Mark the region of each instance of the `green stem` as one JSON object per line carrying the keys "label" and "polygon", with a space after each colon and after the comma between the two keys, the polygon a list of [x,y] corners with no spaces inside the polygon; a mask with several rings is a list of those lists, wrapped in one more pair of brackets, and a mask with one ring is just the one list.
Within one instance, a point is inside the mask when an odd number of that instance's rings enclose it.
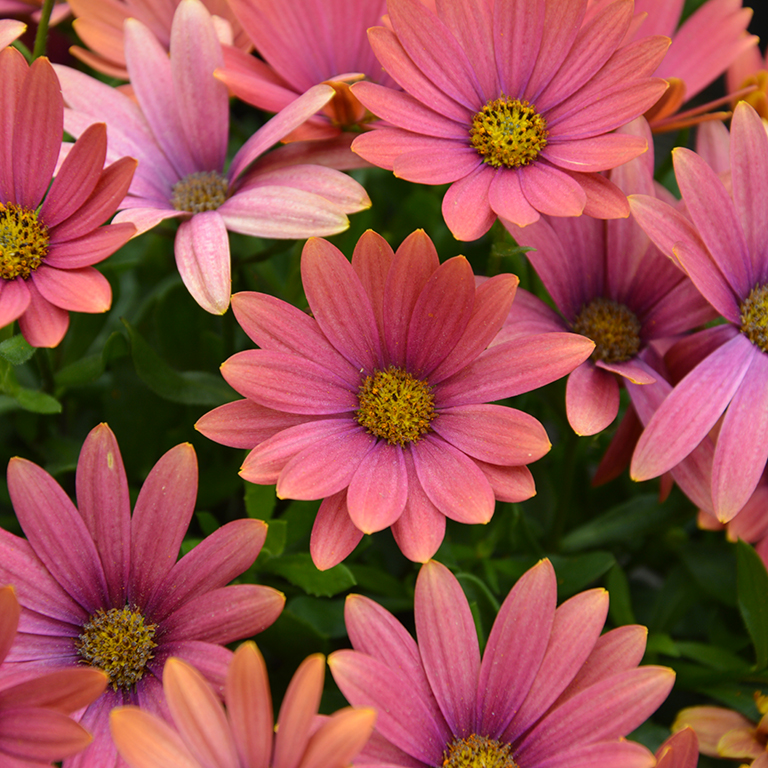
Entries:
{"label": "green stem", "polygon": [[48,32],[50,18],[55,0],[44,0],[35,40],[32,57],[33,60],[45,54]]}
{"label": "green stem", "polygon": [[52,353],[50,349],[39,349],[35,356],[41,380],[42,390],[50,394],[55,390],[55,384],[51,356]]}

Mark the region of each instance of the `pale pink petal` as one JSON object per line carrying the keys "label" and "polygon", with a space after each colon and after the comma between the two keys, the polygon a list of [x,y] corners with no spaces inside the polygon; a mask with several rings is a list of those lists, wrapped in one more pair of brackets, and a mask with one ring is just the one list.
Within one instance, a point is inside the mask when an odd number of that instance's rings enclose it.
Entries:
{"label": "pale pink petal", "polygon": [[502,92],[511,98],[523,98],[537,59],[540,48],[543,32],[546,3],[541,0],[508,0],[508,2],[493,4],[493,44]]}
{"label": "pale pink petal", "polygon": [[30,292],[27,288],[26,282],[22,279],[16,279],[8,281],[4,280],[0,284],[0,327],[4,327],[18,318],[25,312],[29,305],[31,300]]}
{"label": "pale pink petal", "polygon": [[480,655],[475,626],[467,600],[457,580],[446,567],[433,560],[422,566],[417,579],[414,602],[415,624],[420,653],[426,674],[441,710],[453,734],[472,733],[476,728],[476,696],[480,671]]}
{"label": "pale pink petal", "polygon": [[651,768],[655,763],[654,755],[645,747],[632,741],[627,741],[622,739],[609,742],[600,742],[595,744],[579,745],[563,751],[537,763],[537,768]]}
{"label": "pale pink petal", "polygon": [[646,151],[648,147],[646,140],[642,137],[615,133],[570,141],[551,141],[541,152],[541,156],[556,166],[574,171],[585,172],[601,171],[629,161]]}
{"label": "pale pink petal", "polygon": [[231,274],[229,240],[224,220],[218,211],[213,210],[195,214],[188,220],[181,223],[177,231],[174,246],[177,267],[182,280],[195,301],[204,309],[212,314],[224,314],[229,306],[231,290]]}
{"label": "pale pink petal", "polygon": [[135,236],[137,236],[155,227],[162,221],[173,218],[186,218],[186,213],[175,210],[168,204],[162,207],[131,207],[123,210],[116,214],[112,223],[132,223],[136,228]]}
{"label": "pale pink petal", "polygon": [[609,219],[625,218],[629,216],[630,210],[625,194],[612,182],[600,173],[584,173],[565,170],[565,173],[573,177],[585,193],[587,199],[583,213],[589,216],[599,219]]}
{"label": "pale pink petal", "polygon": [[[353,267],[361,282],[371,303],[380,337],[384,340],[384,321],[385,289],[389,273],[395,258],[392,248],[383,237],[371,230],[367,230],[359,239],[355,246],[351,262]],[[410,234],[407,240],[411,240],[417,233]],[[423,231],[424,239],[429,240]]]}
{"label": "pale pink petal", "polygon": [[347,557],[355,548],[362,538],[363,534],[352,522],[349,516],[346,505],[346,488],[338,493],[324,499],[319,508],[312,531],[310,543],[310,553],[315,566],[322,571],[334,566]]}
{"label": "pale pink petal", "polygon": [[443,198],[442,211],[445,221],[454,237],[459,240],[474,240],[485,234],[490,228],[496,218],[488,203],[489,189],[495,172],[484,164],[467,176],[452,184]]}
{"label": "pale pink petal", "polygon": [[0,755],[8,754],[29,761],[31,765],[39,765],[38,760],[44,764],[52,760],[65,758],[80,752],[91,742],[91,735],[81,726],[63,713],[37,707],[16,707],[4,710],[0,723]]}
{"label": "pale pink petal", "polygon": [[346,766],[357,756],[371,735],[377,718],[377,712],[374,708],[360,709],[347,708],[335,712],[328,719],[311,737],[300,763],[300,768],[325,768],[332,760]]}
{"label": "pale pink petal", "polygon": [[502,220],[510,222],[519,227],[525,227],[538,221],[540,217],[539,211],[531,205],[523,193],[521,186],[521,174],[499,170],[493,177],[490,187],[488,201],[491,208]]}
{"label": "pale pink petal", "polygon": [[2,73],[0,80],[0,148],[0,192],[4,201],[16,203],[13,162],[14,156],[13,143],[17,104],[22,94],[22,86],[28,72],[28,65],[23,55],[16,48],[9,48],[0,52],[0,69]]}
{"label": "pale pink petal", "polygon": [[613,375],[596,367],[592,362],[588,361],[576,368],[568,377],[566,391],[566,409],[569,423],[578,435],[593,435],[600,432],[612,423],[618,414],[619,404],[619,389],[617,381]]}
{"label": "pale pink petal", "polygon": [[543,213],[556,216],[580,216],[586,204],[586,194],[576,180],[553,166],[543,161],[538,161],[519,169],[520,182],[523,193],[533,208]]}
{"label": "pale pink petal", "polygon": [[476,460],[475,462],[483,472],[490,483],[497,500],[516,503],[527,500],[536,494],[534,479],[529,469],[525,466],[500,466]]}
{"label": "pale pink petal", "polygon": [[28,281],[25,286],[29,295],[29,303],[24,313],[18,319],[20,329],[26,341],[35,347],[55,347],[60,343],[69,325],[69,316],[67,311],[52,304],[43,297],[37,289],[33,281]]}
{"label": "pale pink petal", "polygon": [[93,267],[60,270],[52,267],[45,266],[35,272],[32,278],[37,289],[42,297],[52,304],[64,310],[94,313],[106,312],[111,306],[112,293],[110,285],[106,278]]}
{"label": "pale pink petal", "polygon": [[347,508],[350,517],[355,526],[365,533],[371,533],[387,528],[399,518],[404,508],[409,492],[403,450],[400,446],[388,444],[380,439],[365,456],[357,468],[349,484],[347,495]]}
{"label": "pale pink petal", "polygon": [[63,242],[52,243],[45,261],[46,266],[62,269],[75,269],[95,264],[102,261],[117,250],[136,234],[136,227],[131,223],[126,222],[122,224],[114,224],[96,229],[81,237]]}
{"label": "pale pink petal", "polygon": [[424,145],[415,151],[405,152],[394,158],[392,168],[395,176],[420,184],[441,184],[454,182],[470,174],[481,165],[481,158],[474,149],[466,147],[457,147],[455,141],[432,139],[418,142]]}
{"label": "pale pink petal", "polygon": [[639,356],[625,361],[617,362],[610,362],[599,360],[595,362],[596,367],[615,374],[621,376],[628,381],[635,384],[645,385],[654,383],[657,379],[657,375]]}

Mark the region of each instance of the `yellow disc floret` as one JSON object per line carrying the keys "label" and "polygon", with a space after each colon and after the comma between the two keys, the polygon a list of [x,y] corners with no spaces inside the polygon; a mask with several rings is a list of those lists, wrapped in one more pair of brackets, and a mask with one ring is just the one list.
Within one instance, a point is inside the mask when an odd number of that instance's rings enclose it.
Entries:
{"label": "yellow disc floret", "polygon": [[435,417],[434,398],[431,387],[427,382],[417,379],[403,369],[391,366],[383,371],[375,371],[373,376],[367,376],[360,385],[358,394],[359,408],[356,413],[358,422],[370,433],[386,440],[390,444],[397,444],[403,447],[409,443],[416,442],[431,430],[430,424]]}
{"label": "yellow disc floret", "polygon": [[456,739],[448,745],[443,755],[443,768],[518,768],[514,760],[512,746],[487,737],[472,734],[464,739]]}
{"label": "yellow disc floret", "polygon": [[623,362],[638,354],[641,344],[641,325],[634,313],[625,306],[609,299],[598,297],[585,306],[576,318],[572,326],[574,332],[586,336],[596,344],[595,349],[591,357],[595,360],[612,363]]}
{"label": "yellow disc floret", "polygon": [[768,352],[768,285],[755,286],[741,306],[740,318],[741,322],[740,330],[756,345],[764,352]]}
{"label": "yellow disc floret", "polygon": [[49,240],[48,228],[39,218],[36,212],[12,203],[0,204],[0,277],[8,281],[20,277],[25,280],[39,267],[48,252]]}
{"label": "yellow disc floret", "polygon": [[176,183],[172,189],[171,203],[176,210],[197,213],[218,209],[226,200],[228,195],[228,183],[225,177],[214,171],[191,173]]}
{"label": "yellow disc floret", "polygon": [[75,642],[75,646],[81,662],[100,669],[106,673],[114,690],[131,688],[144,676],[148,662],[154,657],[152,651],[157,645],[153,639],[157,628],[155,624],[147,623],[143,615],[136,609],[125,608],[121,609],[114,608],[107,611],[99,609],[92,615]]}
{"label": "yellow disc floret", "polygon": [[546,122],[542,116],[537,113],[535,107],[527,102],[509,98],[503,95],[500,98],[490,101],[473,117],[470,132],[470,144],[482,157],[484,162],[494,167],[516,168],[528,165],[536,159],[539,153],[547,144],[548,132]]}

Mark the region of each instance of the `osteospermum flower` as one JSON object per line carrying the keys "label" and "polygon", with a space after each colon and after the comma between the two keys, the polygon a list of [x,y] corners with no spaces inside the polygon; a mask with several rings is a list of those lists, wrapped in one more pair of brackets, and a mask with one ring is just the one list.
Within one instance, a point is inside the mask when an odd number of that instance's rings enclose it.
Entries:
{"label": "osteospermum flower", "polygon": [[275,484],[282,498],[323,499],[312,534],[311,553],[318,567],[330,567],[348,555],[366,533],[390,527],[402,551],[412,560],[425,561],[436,551],[444,536],[445,516],[466,523],[487,522],[493,514],[495,499],[518,502],[535,494],[533,480],[526,465],[548,452],[550,445],[542,425],[532,417],[515,409],[487,403],[534,389],[565,374],[591,354],[593,343],[574,334],[545,334],[488,348],[507,314],[518,282],[514,275],[497,275],[476,289],[471,267],[463,256],[440,263],[432,243],[422,230],[410,235],[395,254],[382,237],[370,231],[358,241],[351,264],[332,244],[320,239],[308,240],[301,259],[302,278],[312,317],[271,296],[246,292],[233,296],[234,316],[260,349],[238,353],[221,365],[224,378],[248,399],[224,405],[203,417],[195,426],[208,437],[232,447],[253,448],[239,474],[252,483]]}
{"label": "osteospermum flower", "polygon": [[624,195],[598,172],[620,165],[646,150],[646,142],[635,136],[610,134],[654,105],[667,86],[663,80],[651,77],[670,41],[654,36],[620,48],[632,19],[632,0],[611,3],[581,28],[588,0],[514,0],[480,3],[468,0],[439,4],[436,15],[418,0],[389,0],[388,7],[393,31],[380,26],[369,31],[370,42],[382,65],[405,92],[365,82],[352,85],[352,91],[370,111],[390,124],[357,137],[352,148],[366,159],[410,181],[429,184],[452,183],[442,202],[443,217],[456,238],[470,241],[484,234],[498,216],[523,227],[537,220],[541,213],[558,216],[626,217],[629,212]]}
{"label": "osteospermum flower", "polygon": [[696,734],[690,727],[685,727],[675,733],[667,739],[656,752],[656,768],[696,768],[698,761],[698,742]]}
{"label": "osteospermum flower", "polygon": [[263,60],[231,48],[225,48],[225,68],[217,74],[237,97],[266,111],[278,112],[314,85],[325,82],[333,83],[337,95],[320,112],[290,135],[291,140],[310,139],[330,139],[339,136],[343,130],[361,130],[372,117],[350,92],[349,83],[362,78],[386,85],[395,85],[377,61],[367,40],[366,29],[379,23],[386,10],[386,0],[315,0],[301,5],[280,0],[230,0],[230,4]]}
{"label": "osteospermum flower", "polygon": [[[678,355],[701,360],[678,384],[653,415],[638,443],[629,469],[634,479],[643,480],[663,474],[692,452],[724,414],[714,454],[711,487],[714,514],[725,523],[745,505],[763,472],[768,454],[768,254],[763,202],[768,196],[768,136],[754,108],[743,102],[735,109],[731,134],[732,196],[707,163],[689,150],[678,148],[673,154],[677,179],[691,222],[674,208],[656,199],[641,195],[631,197],[633,214],[658,247],[682,266],[703,296],[724,317],[728,324],[700,332],[699,337],[681,346]],[[667,353],[668,363],[674,365],[675,349]]]}
{"label": "osteospermum flower", "polygon": [[323,687],[325,660],[320,654],[308,657],[294,674],[284,697],[277,725],[274,721],[267,671],[264,660],[254,643],[245,643],[238,648],[228,668],[225,689],[226,713],[218,697],[203,677],[193,667],[173,657],[166,663],[162,681],[174,729],[160,718],[134,707],[114,709],[111,718],[112,733],[121,755],[132,768],[157,768],[159,764],[196,768],[346,768],[369,738],[377,715],[372,709],[341,709],[329,717],[319,717],[317,713]]}
{"label": "osteospermum flower", "polygon": [[107,142],[105,125],[95,125],[82,133],[52,180],[62,143],[63,103],[55,73],[46,59],[39,59],[29,68],[20,52],[11,48],[0,51],[0,80],[7,85],[0,100],[0,246],[0,328],[17,319],[25,339],[34,346],[51,347],[58,345],[70,324],[68,311],[105,312],[111,304],[111,289],[106,279],[92,266],[122,246],[136,230],[132,224],[101,226],[115,211],[127,192],[137,162],[125,156],[104,169]]}
{"label": "osteospermum flower", "polygon": [[586,765],[596,768],[637,768],[654,766],[654,756],[643,746],[623,739],[659,706],[673,685],[674,671],[660,667],[637,667],[645,647],[646,628],[626,625],[600,636],[608,609],[608,593],[599,588],[576,595],[556,609],[557,581],[552,565],[545,559],[524,574],[504,601],[491,631],[481,659],[473,614],[458,582],[448,569],[433,560],[422,567],[417,580],[414,606],[417,643],[391,614],[366,597],[350,595],[344,615],[354,650],[339,650],[329,657],[330,670],[343,693],[354,706],[374,706],[379,711],[374,738],[362,754],[359,763],[423,767],[499,766],[503,768]]}
{"label": "osteospermum flower", "polygon": [[288,167],[248,168],[264,152],[333,98],[334,88],[323,84],[307,92],[256,132],[237,153],[225,173],[229,123],[228,88],[212,75],[224,62],[211,16],[200,0],[181,0],[174,16],[169,56],[154,34],[135,18],[125,22],[125,49],[129,73],[138,104],[115,89],[67,67],[57,67],[65,100],[72,108],[65,113],[65,129],[76,137],[97,119],[108,124],[110,153],[127,151],[139,160],[138,172],[115,220],[135,223],[139,234],[170,218],[181,219],[175,242],[176,263],[183,281],[195,300],[208,312],[221,314],[228,309],[231,290],[228,230],[258,237],[297,239],[340,232],[349,226],[347,214],[371,205],[363,188],[346,174],[322,166],[293,163]]}
{"label": "osteospermum flower", "polygon": [[[590,358],[569,375],[566,391],[566,409],[569,422],[579,435],[593,435],[607,427],[618,415],[621,380],[648,385],[656,380],[655,372],[642,360],[641,353],[652,341],[687,331],[717,316],[684,272],[656,248],[634,220],[600,221],[586,216],[576,219],[545,217],[524,229],[508,223],[507,228],[520,245],[532,248],[526,254],[561,313],[560,317],[532,296],[514,303],[500,338],[507,338],[524,331],[533,321],[537,330],[573,331],[594,340],[596,347]],[[627,194],[641,192],[654,196],[653,150],[610,172],[609,179]],[[640,120],[625,129],[652,142],[646,121]]]}
{"label": "osteospermum flower", "polygon": [[[12,678],[0,679],[0,764],[5,768],[40,768],[41,764],[68,757],[81,751],[91,742],[91,735],[67,715],[89,704],[102,694],[107,684],[107,676],[99,670],[83,668],[63,670],[17,681]],[[12,586],[0,587],[0,667],[15,639],[21,610]]]}
{"label": "osteospermum flower", "polygon": [[[130,18],[136,19],[149,28],[167,52],[170,46],[172,19],[180,0],[75,0],[68,3],[74,16],[73,27],[80,38],[90,50],[75,45],[69,50],[73,55],[96,70],[120,79],[129,79],[124,48],[124,22]],[[237,21],[226,0],[201,0],[214,18],[218,35],[222,41],[246,51],[251,45],[247,35]]]}
{"label": "osteospermum flower", "polygon": [[225,525],[175,562],[194,509],[197,486],[197,467],[193,446],[184,443],[166,453],[147,476],[131,516],[128,486],[117,442],[107,425],[99,425],[88,435],[80,455],[76,477],[77,509],[51,476],[35,464],[20,458],[10,460],[7,487],[26,540],[0,530],[0,583],[14,583],[22,608],[20,630],[2,672],[46,671],[93,666],[107,673],[111,687],[82,714],[81,723],[94,734],[94,743],[78,757],[65,761],[66,768],[110,768],[117,764],[117,754],[108,732],[108,713],[114,706],[131,703],[158,713],[164,704],[160,678],[165,660],[174,655],[194,665],[220,690],[232,652],[222,646],[265,629],[277,618],[285,601],[282,594],[270,588],[251,584],[224,586],[252,565],[266,537],[266,524],[255,520],[238,520]]}

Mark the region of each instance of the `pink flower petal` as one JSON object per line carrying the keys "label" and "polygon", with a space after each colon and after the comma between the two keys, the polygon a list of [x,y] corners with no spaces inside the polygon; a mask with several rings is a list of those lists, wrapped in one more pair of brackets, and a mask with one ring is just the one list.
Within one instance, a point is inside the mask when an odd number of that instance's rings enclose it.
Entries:
{"label": "pink flower petal", "polygon": [[83,267],[79,269],[67,269],[63,270],[44,266],[35,272],[32,278],[37,289],[42,297],[53,305],[65,310],[95,313],[105,312],[110,308],[112,296],[111,287],[106,278],[93,267]]}
{"label": "pink flower petal", "polygon": [[13,163],[14,156],[13,145],[14,129],[16,121],[16,105],[22,94],[22,85],[28,72],[28,65],[22,54],[16,48],[8,48],[0,52],[0,149],[0,193],[4,201],[16,203]]}
{"label": "pink flower petal", "polygon": [[589,216],[599,219],[608,219],[625,218],[629,216],[630,211],[626,196],[617,186],[603,175],[596,173],[580,173],[569,171],[564,171],[577,181],[587,196],[587,200],[583,213]]}
{"label": "pink flower petal", "polygon": [[26,341],[35,347],[55,347],[60,343],[69,325],[69,316],[67,311],[52,304],[39,293],[32,279],[25,285],[30,299],[26,311],[18,319],[20,329]]}
{"label": "pink flower petal", "polygon": [[691,452],[709,432],[734,396],[759,350],[740,334],[724,344],[712,353],[675,387],[651,419],[637,445],[630,469],[631,478],[639,481],[655,477],[671,469]]}
{"label": "pink flower petal", "polygon": [[231,290],[231,274],[229,240],[224,220],[218,211],[213,210],[195,214],[188,220],[181,223],[177,231],[174,247],[177,268],[186,288],[201,307],[212,314],[224,314],[229,306]]}
{"label": "pink flower petal", "polygon": [[351,521],[362,531],[369,534],[389,527],[400,517],[409,494],[406,471],[402,448],[379,440],[365,456],[357,468],[349,484],[347,495],[347,508]]}
{"label": "pink flower petal", "polygon": [[646,151],[648,147],[646,139],[636,136],[613,133],[578,140],[564,141],[552,141],[541,151],[541,156],[556,166],[579,172],[593,172],[613,168],[634,158]]}
{"label": "pink flower petal", "polygon": [[646,747],[631,741],[622,740],[613,741],[594,744],[576,746],[559,753],[537,764],[537,768],[615,768],[619,766],[623,768],[651,768],[655,762],[654,756]]}
{"label": "pink flower petal", "polygon": [[116,251],[136,234],[136,229],[134,225],[128,222],[121,224],[114,224],[96,229],[81,237],[63,242],[52,243],[48,254],[44,261],[47,266],[62,269],[75,269],[95,264],[103,260]]}
{"label": "pink flower petal", "polygon": [[471,523],[487,523],[493,515],[495,501],[493,491],[484,474],[468,456],[438,437],[428,435],[412,447],[412,453],[419,481],[431,502],[445,515],[460,522]]}
{"label": "pink flower petal", "polygon": [[107,598],[106,580],[95,545],[79,513],[62,489],[50,475],[32,462],[17,457],[10,460],[8,471],[8,488],[19,522],[35,552],[55,578],[79,604],[91,614],[104,605]]}
{"label": "pink flower petal", "polygon": [[0,723],[0,754],[9,754],[25,761],[46,763],[76,754],[85,748],[91,741],[91,735],[80,725],[63,713],[36,707],[20,707],[4,710]]}
{"label": "pink flower petal", "polygon": [[476,464],[483,472],[490,483],[497,500],[515,503],[527,500],[536,494],[534,479],[529,469],[525,466],[499,466],[476,460]]}
{"label": "pink flower petal", "polygon": [[613,363],[598,360],[595,364],[597,368],[614,373],[635,384],[645,385],[654,383],[657,379],[657,375],[643,361],[639,356],[625,361]]}
{"label": "pink flower petal", "polygon": [[494,170],[483,164],[469,175],[452,184],[443,198],[442,211],[445,221],[454,237],[459,240],[474,240],[485,234],[490,228],[496,218],[488,203],[489,188],[494,176]]}
{"label": "pink flower petal", "polygon": [[494,464],[511,465],[521,465],[536,461],[548,452],[551,446],[543,426],[534,417],[513,408],[489,404],[463,406],[442,410],[432,424],[434,431],[446,441],[471,457]]}
{"label": "pink flower petal", "polygon": [[[380,338],[384,339],[384,322],[385,288],[389,273],[395,258],[394,251],[384,238],[371,230],[366,230],[355,245],[351,262],[354,270],[360,279],[372,306]],[[412,233],[406,240],[410,240],[418,233]],[[429,239],[424,236],[425,241]]]}
{"label": "pink flower petal", "polygon": [[493,5],[493,44],[502,92],[510,98],[523,98],[540,50],[543,33],[546,2],[542,0],[510,0],[506,2]]}
{"label": "pink flower petal", "polygon": [[490,185],[488,202],[494,213],[504,220],[510,222],[519,227],[526,227],[539,220],[540,214],[529,202],[523,193],[521,186],[521,175],[513,171],[501,169],[496,172]]}
{"label": "pink flower petal", "polygon": [[352,364],[370,374],[381,367],[382,351],[373,310],[361,282],[347,260],[336,247],[321,239],[313,238],[305,246],[302,254],[301,269],[305,292],[312,312],[325,336]]}
{"label": "pink flower petal", "polygon": [[586,204],[586,194],[576,180],[555,167],[543,161],[537,161],[519,170],[521,187],[524,195],[533,208],[543,213],[556,216],[580,216]]}
{"label": "pink flower petal", "polygon": [[[536,679],[550,641],[557,600],[557,584],[554,570],[548,560],[542,560],[521,577],[502,604],[488,639],[477,681],[478,730],[497,740],[513,719],[526,699],[541,694],[531,688]],[[508,659],[516,659],[515,664],[509,664]]]}
{"label": "pink flower petal", "polygon": [[590,360],[577,367],[569,376],[566,389],[566,409],[569,423],[578,435],[593,435],[600,432],[612,423],[618,414],[619,404],[619,389],[617,381],[613,375],[596,367]]}
{"label": "pink flower petal", "polygon": [[321,504],[316,517],[311,536],[310,545],[310,551],[313,562],[319,570],[325,570],[334,566],[346,558],[355,548],[362,538],[363,534],[352,522],[349,516],[346,505],[346,488],[338,493],[325,498]]}
{"label": "pink flower petal", "polygon": [[3,280],[0,284],[0,327],[4,327],[20,317],[25,312],[29,305],[31,300],[31,296],[24,279],[16,279],[9,281]]}
{"label": "pink flower petal", "polygon": [[481,165],[481,159],[474,149],[465,147],[457,146],[455,141],[438,139],[423,141],[424,146],[414,151],[406,152],[396,157],[393,162],[393,171],[396,176],[416,183],[427,184],[435,184],[452,183],[468,175]]}
{"label": "pink flower petal", "polygon": [[727,410],[718,436],[712,471],[712,499],[716,516],[722,523],[732,519],[747,502],[762,476],[768,457],[768,355],[758,350],[754,355],[751,363]]}
{"label": "pink flower petal", "polygon": [[476,726],[476,694],[480,669],[480,655],[475,626],[467,600],[457,580],[446,567],[433,560],[421,567],[417,580],[414,603],[414,612],[417,638],[424,668],[432,690],[453,734],[474,733]]}
{"label": "pink flower petal", "polygon": [[[195,505],[198,475],[195,451],[189,442],[177,446],[166,452],[154,466],[145,480],[136,502],[131,522],[131,560],[132,568],[129,598],[132,604],[145,605],[163,579],[175,564],[181,543],[187,530]],[[157,525],[158,518],[164,521],[162,526]]]}

